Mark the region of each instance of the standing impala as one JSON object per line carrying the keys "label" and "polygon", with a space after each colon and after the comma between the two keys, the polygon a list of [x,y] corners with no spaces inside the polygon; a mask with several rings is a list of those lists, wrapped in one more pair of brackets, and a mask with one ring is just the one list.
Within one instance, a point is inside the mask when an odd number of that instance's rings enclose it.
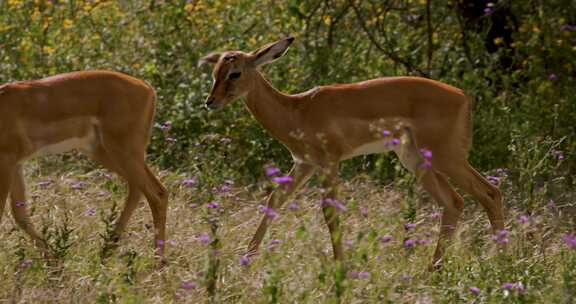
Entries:
{"label": "standing impala", "polygon": [[155,229],[156,254],[163,255],[167,202],[167,192],[144,162],[154,115],[156,99],[154,89],[143,81],[120,73],[104,71],[89,71],[63,74],[38,80],[17,82],[0,86],[0,219],[3,212],[8,194],[10,193],[12,211],[16,222],[31,238],[35,245],[47,253],[48,248],[46,243],[33,227],[26,210],[25,186],[21,164],[26,160],[39,155],[64,152],[73,149],[79,149],[98,163],[122,176],[128,183],[129,193],[123,210],[115,225],[112,237],[104,247],[111,248],[116,245],[143,193],[146,197],[152,210]]}
{"label": "standing impala", "polygon": [[[341,241],[338,212],[333,203],[337,193],[339,162],[356,156],[393,150],[406,168],[415,174],[425,190],[443,207],[440,235],[433,260],[433,265],[439,265],[444,251],[444,244],[452,235],[464,206],[463,199],[448,183],[448,178],[479,200],[487,212],[494,231],[504,229],[504,218],[500,191],[471,167],[466,159],[471,145],[471,131],[470,102],[461,90],[433,80],[415,77],[385,77],[357,83],[317,87],[304,93],[289,95],[277,91],[262,75],[257,68],[284,55],[294,38],[290,37],[265,46],[250,53],[235,51],[209,54],[199,62],[214,64],[213,73],[214,83],[205,105],[211,109],[220,108],[237,98],[244,97],[247,108],[265,129],[288,148],[294,158],[294,165],[290,172],[293,181],[286,190],[286,194],[293,194],[319,167],[325,175],[323,183],[327,191],[322,205],[324,217],[330,232],[335,260],[341,261],[344,257]],[[270,219],[265,215],[249,245],[248,255],[255,254],[266,232]],[[387,138],[375,137],[374,128],[379,125],[389,128],[396,126],[394,135],[403,139],[390,145]],[[281,207],[280,192],[273,192],[266,201],[269,208]],[[383,129],[384,134],[392,132]]]}

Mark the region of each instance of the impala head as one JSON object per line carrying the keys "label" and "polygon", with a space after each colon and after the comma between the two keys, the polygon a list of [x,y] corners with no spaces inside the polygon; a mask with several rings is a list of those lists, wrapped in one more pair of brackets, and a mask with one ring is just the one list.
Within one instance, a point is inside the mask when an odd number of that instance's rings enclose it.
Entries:
{"label": "impala head", "polygon": [[288,48],[294,40],[294,37],[289,37],[264,46],[250,53],[246,53],[239,51],[231,51],[219,53],[212,53],[204,57],[199,62],[199,66],[208,63],[213,64],[213,85],[209,95],[206,101],[206,106],[211,109],[216,109],[221,108],[233,100],[243,97],[248,93],[252,86],[252,76],[256,71],[257,67],[275,60],[284,55]]}

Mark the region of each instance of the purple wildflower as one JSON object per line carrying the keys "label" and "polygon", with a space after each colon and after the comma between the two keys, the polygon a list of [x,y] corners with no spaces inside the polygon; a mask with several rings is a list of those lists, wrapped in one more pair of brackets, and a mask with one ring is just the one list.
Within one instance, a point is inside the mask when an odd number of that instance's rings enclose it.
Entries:
{"label": "purple wildflower", "polygon": [[44,189],[48,187],[48,186],[52,184],[52,181],[48,180],[49,181],[42,181],[37,183],[37,186],[42,189]]}
{"label": "purple wildflower", "polygon": [[417,225],[414,223],[408,223],[404,225],[405,230],[408,231],[413,230]]}
{"label": "purple wildflower", "polygon": [[250,263],[251,262],[249,257],[245,255],[244,255],[240,257],[240,265],[245,266],[249,265]]}
{"label": "purple wildflower", "polygon": [[269,251],[273,249],[282,243],[281,242],[281,241],[277,239],[274,239],[270,241],[267,247]]}
{"label": "purple wildflower", "polygon": [[180,288],[186,290],[191,290],[197,288],[197,284],[192,282],[188,282],[184,281],[186,282],[182,282]]}
{"label": "purple wildflower", "polygon": [[432,157],[432,151],[425,148],[421,149],[420,148],[420,152],[423,158],[424,157],[426,159],[431,159]]}
{"label": "purple wildflower", "polygon": [[171,142],[177,142],[177,139],[173,137],[168,137],[167,136],[166,141]]}
{"label": "purple wildflower", "polygon": [[421,165],[422,168],[429,169],[432,167],[432,164],[427,158]]}
{"label": "purple wildflower", "polygon": [[400,139],[398,138],[393,138],[390,143],[392,146],[396,146],[400,144]]}
{"label": "purple wildflower", "polygon": [[404,247],[406,248],[410,248],[414,247],[414,246],[416,243],[416,241],[411,239],[408,239],[404,241]]}
{"label": "purple wildflower", "polygon": [[562,24],[560,27],[561,30],[564,31],[576,31],[576,25],[566,24]]}
{"label": "purple wildflower", "polygon": [[435,219],[439,218],[443,215],[442,214],[441,212],[435,212],[431,214],[430,217],[430,218]]}
{"label": "purple wildflower", "polygon": [[22,269],[26,269],[32,266],[33,262],[31,261],[33,260],[28,259],[24,260],[20,263],[19,267]]}
{"label": "purple wildflower", "polygon": [[506,175],[507,171],[507,169],[505,168],[497,168],[496,171],[497,174],[502,175]]}
{"label": "purple wildflower", "polygon": [[576,236],[569,234],[564,234],[566,235],[562,236],[562,239],[566,244],[569,248],[575,250],[576,248]]}
{"label": "purple wildflower", "polygon": [[558,80],[558,76],[554,73],[551,73],[550,75],[549,73],[548,80],[553,81],[554,81]]}
{"label": "purple wildflower", "polygon": [[520,293],[523,293],[525,290],[525,288],[522,282],[513,283],[507,282],[502,285],[502,289],[509,290],[516,290]]}
{"label": "purple wildflower", "polygon": [[163,248],[165,245],[165,241],[163,240],[158,239],[160,240],[156,240],[155,244],[157,248]]}
{"label": "purple wildflower", "polygon": [[369,213],[367,208],[363,207],[358,208],[360,209],[360,213],[363,217],[367,218]]}
{"label": "purple wildflower", "polygon": [[370,278],[370,273],[365,271],[360,272],[358,273],[358,277],[361,278],[365,279]]}
{"label": "purple wildflower", "polygon": [[358,278],[365,279],[370,278],[370,273],[365,271],[359,271],[361,272],[355,271],[349,271],[347,275],[349,278],[354,279],[360,279]]}
{"label": "purple wildflower", "polygon": [[420,245],[424,245],[432,243],[432,241],[428,239],[420,239],[422,240],[417,240],[417,244]]}
{"label": "purple wildflower", "polygon": [[15,206],[21,208],[19,207],[24,207],[26,204],[26,202],[24,201],[16,201],[15,204]]}
{"label": "purple wildflower", "polygon": [[518,215],[518,220],[521,224],[525,224],[528,223],[529,219],[530,218],[526,215],[520,215],[519,217]]}
{"label": "purple wildflower", "polygon": [[80,190],[84,188],[85,184],[82,182],[76,182],[71,185],[71,188],[74,190]]}
{"label": "purple wildflower", "polygon": [[505,229],[499,231],[494,235],[492,236],[492,240],[500,244],[507,244],[509,241],[507,237],[508,235],[508,231]]}
{"label": "purple wildflower", "polygon": [[394,237],[389,235],[384,235],[386,236],[382,236],[378,237],[378,240],[382,243],[387,243],[394,240]]}
{"label": "purple wildflower", "polygon": [[265,172],[266,176],[270,177],[278,175],[281,173],[280,169],[276,167],[273,166],[269,166],[265,168]]}
{"label": "purple wildflower", "polygon": [[165,122],[161,125],[159,126],[160,130],[164,131],[162,132],[167,132],[171,130],[172,128],[172,123],[171,121],[167,121]]}
{"label": "purple wildflower", "polygon": [[189,207],[193,209],[198,207],[198,204],[196,203],[191,203],[190,202]]}
{"label": "purple wildflower", "polygon": [[387,137],[391,135],[391,132],[388,130],[386,129],[382,131],[382,135],[385,137]]}
{"label": "purple wildflower", "polygon": [[232,139],[228,137],[224,137],[220,139],[220,143],[224,144],[224,145],[229,143],[233,140]]}
{"label": "purple wildflower", "polygon": [[476,295],[480,293],[480,289],[477,287],[472,286],[472,287],[469,288],[469,291],[474,294]]}
{"label": "purple wildflower", "polygon": [[293,202],[288,205],[288,209],[292,211],[295,211],[299,209],[299,207],[298,203],[294,202]]}
{"label": "purple wildflower", "polygon": [[487,176],[487,180],[492,184],[495,185],[499,185],[500,182],[500,178],[496,176]]}
{"label": "purple wildflower", "polygon": [[490,14],[492,12],[492,8],[488,7],[485,7],[487,8],[483,8],[485,9],[483,10],[485,14]]}
{"label": "purple wildflower", "polygon": [[509,290],[514,288],[516,286],[514,285],[516,284],[512,283],[507,282],[509,283],[504,283],[502,286],[503,289],[507,289]]}
{"label": "purple wildflower", "polygon": [[84,213],[85,216],[92,216],[96,215],[96,210],[93,208],[88,208]]}
{"label": "purple wildflower", "polygon": [[198,181],[194,178],[189,178],[191,179],[187,179],[183,180],[181,184],[185,187],[191,188],[195,186],[196,186],[197,182]]}
{"label": "purple wildflower", "polygon": [[272,180],[273,182],[278,184],[281,185],[288,184],[292,183],[293,179],[291,176],[276,176],[278,177],[273,177]]}
{"label": "purple wildflower", "polygon": [[218,209],[220,207],[218,203],[214,201],[209,203],[206,206],[206,208],[211,209]]}
{"label": "purple wildflower", "polygon": [[562,151],[557,150],[553,150],[552,153],[555,158],[559,161],[561,161],[565,159],[565,158]]}
{"label": "purple wildflower", "polygon": [[270,207],[264,206],[265,205],[260,205],[259,208],[260,212],[264,213],[266,216],[272,219],[276,218],[278,214],[277,214],[276,210]]}
{"label": "purple wildflower", "polygon": [[330,198],[325,198],[321,200],[321,205],[324,206],[328,205],[329,206],[335,207],[335,208],[344,212],[346,212],[347,209],[346,208],[342,203],[334,199]]}
{"label": "purple wildflower", "polygon": [[205,245],[207,245],[210,241],[210,237],[207,233],[203,233],[201,234],[197,237],[198,240]]}

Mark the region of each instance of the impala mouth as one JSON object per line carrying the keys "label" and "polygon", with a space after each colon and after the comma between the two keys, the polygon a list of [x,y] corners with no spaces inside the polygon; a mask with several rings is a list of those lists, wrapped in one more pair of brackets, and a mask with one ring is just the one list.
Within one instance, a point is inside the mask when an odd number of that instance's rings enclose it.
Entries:
{"label": "impala mouth", "polygon": [[211,110],[218,109],[220,106],[214,101],[217,100],[213,97],[209,97],[206,102],[205,104],[206,108],[210,109]]}

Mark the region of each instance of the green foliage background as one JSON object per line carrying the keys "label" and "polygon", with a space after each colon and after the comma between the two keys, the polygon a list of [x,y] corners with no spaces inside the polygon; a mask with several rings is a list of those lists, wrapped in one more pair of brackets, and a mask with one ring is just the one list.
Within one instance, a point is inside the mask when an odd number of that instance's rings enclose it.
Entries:
{"label": "green foliage background", "polygon": [[[576,3],[570,0],[532,1],[499,1],[509,5],[518,22],[511,47],[488,53],[484,41],[491,25],[488,16],[479,31],[464,31],[462,18],[452,1],[343,1],[296,0],[284,1],[221,0],[215,1],[76,1],[32,1],[0,0],[0,83],[41,77],[70,71],[90,69],[108,69],[120,71],[145,79],[157,89],[159,99],[157,123],[172,122],[173,128],[168,134],[156,129],[150,151],[155,162],[161,167],[196,172],[213,172],[214,176],[252,181],[261,175],[263,165],[273,161],[285,168],[290,164],[289,154],[263,131],[237,101],[222,112],[209,112],[203,108],[203,101],[211,85],[210,68],[196,66],[198,58],[212,51],[236,49],[248,51],[287,35],[297,36],[297,41],[285,58],[266,68],[265,75],[282,91],[295,93],[318,85],[356,81],[383,76],[416,75],[434,78],[464,89],[475,101],[473,163],[484,171],[506,166],[518,178],[546,181],[562,175],[570,185],[576,164],[572,153],[575,149],[576,107],[575,93],[576,31],[561,27],[574,21]],[[350,175],[362,170],[385,180],[395,176],[393,157],[380,155],[358,158],[344,164],[344,175]],[[558,165],[542,167],[542,162],[554,162],[553,150],[563,151],[566,158]],[[500,67],[501,56],[512,58],[514,69]]]}

